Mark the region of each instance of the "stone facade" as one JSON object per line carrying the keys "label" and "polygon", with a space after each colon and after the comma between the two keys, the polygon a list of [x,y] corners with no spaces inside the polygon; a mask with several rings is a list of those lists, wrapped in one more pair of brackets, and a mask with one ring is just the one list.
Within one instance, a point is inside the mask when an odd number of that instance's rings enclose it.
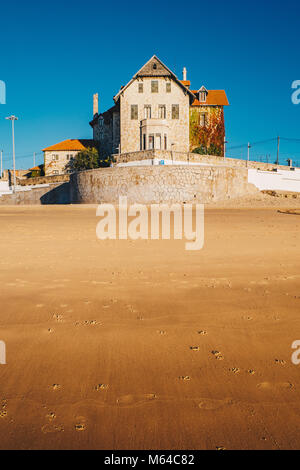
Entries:
{"label": "stone facade", "polygon": [[[142,78],[136,78],[126,90],[120,95],[121,127],[121,153],[131,152],[153,148],[160,149],[173,149],[179,151],[188,151],[189,147],[189,113],[190,97],[174,80],[163,77],[144,77]],[[131,105],[137,106],[137,119],[131,119]],[[153,82],[158,82],[158,92],[151,92]],[[172,108],[174,113],[175,106],[178,106],[178,114],[172,116]],[[171,87],[171,92],[166,92],[167,82]],[[143,87],[143,92],[139,93],[138,88],[141,83]]]}
{"label": "stone facade", "polygon": [[[190,82],[186,80],[179,80],[174,73],[165,66],[157,57],[153,56],[133,77],[127,85],[121,88],[118,94],[114,97],[115,105],[104,113],[96,113],[90,124],[93,129],[93,138],[99,142],[101,153],[107,155],[142,151],[154,149],[159,150],[171,150],[179,152],[187,152],[198,146],[201,127],[209,129],[209,126],[213,127],[213,117],[217,114],[224,123],[223,106],[228,104],[224,90],[207,91],[204,87],[197,91],[190,91]],[[191,122],[194,126],[195,116],[199,132],[193,126],[193,132],[190,134]],[[208,116],[207,120],[202,124],[203,115]],[[224,142],[223,129],[220,138]]]}
{"label": "stone facade", "polygon": [[72,172],[68,167],[69,161],[76,157],[79,152],[87,150],[89,148],[98,147],[97,141],[89,139],[67,139],[67,140],[60,142],[49,147],[43,149],[44,155],[44,170],[45,176],[53,176],[65,174]]}
{"label": "stone facade", "polygon": [[55,150],[51,151],[45,151],[44,153],[45,175],[49,176],[60,175],[65,174],[67,171],[66,166],[71,158],[76,156],[78,153],[78,151],[66,151]]}

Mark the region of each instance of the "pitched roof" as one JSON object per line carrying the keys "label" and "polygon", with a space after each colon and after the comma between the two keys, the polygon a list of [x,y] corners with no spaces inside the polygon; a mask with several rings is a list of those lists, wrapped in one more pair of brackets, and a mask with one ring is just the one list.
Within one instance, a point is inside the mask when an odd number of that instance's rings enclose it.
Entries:
{"label": "pitched roof", "polygon": [[174,75],[170,69],[156,56],[154,54],[146,63],[134,76],[134,78],[139,76],[140,77],[149,76],[153,77],[162,76],[172,76]]}
{"label": "pitched roof", "polygon": [[84,150],[88,147],[95,147],[96,145],[95,141],[90,139],[68,139],[53,145],[49,147],[43,149],[43,151],[77,151]]}
{"label": "pitched roof", "polygon": [[189,80],[179,80],[184,86],[189,87],[191,83]]}
{"label": "pitched roof", "polygon": [[[148,61],[133,77],[125,86],[121,88],[119,92],[113,97],[116,104],[121,94],[136,78],[148,76],[149,77],[167,77],[174,78],[172,79],[182,87],[184,91],[194,98],[193,94],[181,80],[179,80],[175,74],[154,54]],[[156,66],[155,68],[152,66]]]}
{"label": "pitched roof", "polygon": [[29,169],[28,171],[41,170],[44,165],[42,164],[37,166],[36,166]]}
{"label": "pitched roof", "polygon": [[[229,104],[226,94],[225,90],[206,90],[208,91],[207,95],[206,100],[205,102],[201,102],[197,99],[193,100],[192,106],[198,106],[203,105],[201,106],[210,105],[228,106]],[[198,90],[192,90],[192,91],[195,95],[198,94]]]}

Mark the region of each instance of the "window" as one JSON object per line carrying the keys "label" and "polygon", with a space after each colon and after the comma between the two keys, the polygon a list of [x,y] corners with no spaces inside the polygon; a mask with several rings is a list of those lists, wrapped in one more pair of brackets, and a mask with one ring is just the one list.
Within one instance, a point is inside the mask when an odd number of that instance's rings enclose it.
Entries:
{"label": "window", "polygon": [[167,93],[171,93],[171,82],[167,82],[166,85],[166,91]]}
{"label": "window", "polygon": [[206,101],[206,93],[205,91],[201,91],[199,94],[199,101],[204,102]]}
{"label": "window", "polygon": [[131,105],[131,119],[133,120],[137,120],[138,118],[138,105]]}
{"label": "window", "polygon": [[206,127],[207,123],[207,114],[205,113],[200,113],[200,121],[199,119],[200,123],[199,121],[201,127]]}
{"label": "window", "polygon": [[153,65],[153,69],[156,70],[157,68],[157,64],[155,62]]}
{"label": "window", "polygon": [[177,104],[173,105],[172,106],[172,119],[179,119],[179,105]]}
{"label": "window", "polygon": [[167,150],[167,136],[165,133],[164,138],[164,149]]}
{"label": "window", "polygon": [[147,119],[151,119],[151,105],[145,105],[144,108],[144,118]]}
{"label": "window", "polygon": [[143,83],[139,83],[138,86],[138,93],[143,93]]}
{"label": "window", "polygon": [[71,154],[67,154],[66,157],[67,160],[69,160],[74,156]]}
{"label": "window", "polygon": [[166,119],[166,106],[164,105],[159,105],[159,116],[158,114],[159,119]]}
{"label": "window", "polygon": [[52,156],[52,160],[59,160],[59,156],[57,154],[53,154]]}
{"label": "window", "polygon": [[143,134],[143,150],[146,150],[146,134]]}
{"label": "window", "polygon": [[154,149],[154,135],[152,134],[153,135],[149,135],[149,147],[150,151],[152,149]]}
{"label": "window", "polygon": [[59,171],[58,170],[54,170],[53,173],[54,175],[58,175],[59,173]]}
{"label": "window", "polygon": [[151,81],[151,92],[154,93],[158,93],[158,81]]}
{"label": "window", "polygon": [[155,137],[155,149],[156,149],[160,150],[161,148],[161,134],[156,134]]}

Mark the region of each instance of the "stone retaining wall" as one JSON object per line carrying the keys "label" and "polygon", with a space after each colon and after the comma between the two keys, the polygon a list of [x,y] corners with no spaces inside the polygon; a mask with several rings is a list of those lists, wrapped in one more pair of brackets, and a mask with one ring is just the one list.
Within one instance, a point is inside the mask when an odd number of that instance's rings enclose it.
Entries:
{"label": "stone retaining wall", "polygon": [[70,203],[70,190],[69,183],[62,183],[52,184],[47,187],[38,188],[34,188],[30,190],[18,191],[14,194],[8,194],[0,196],[0,205],[28,205],[51,204],[66,204]]}
{"label": "stone retaining wall", "polygon": [[71,179],[69,174],[63,174],[61,175],[56,175],[33,177],[28,178],[24,179],[18,179],[17,177],[17,183],[22,186],[34,185],[43,184],[49,184],[61,182],[67,182]]}
{"label": "stone retaining wall", "polygon": [[248,183],[247,170],[222,166],[178,166],[117,167],[92,170],[72,174],[70,182],[71,192],[71,202],[78,203],[99,203],[106,202],[117,203],[120,196],[127,196],[129,203],[189,202],[196,201],[204,203],[215,200],[238,197],[245,194],[259,192],[254,186]]}

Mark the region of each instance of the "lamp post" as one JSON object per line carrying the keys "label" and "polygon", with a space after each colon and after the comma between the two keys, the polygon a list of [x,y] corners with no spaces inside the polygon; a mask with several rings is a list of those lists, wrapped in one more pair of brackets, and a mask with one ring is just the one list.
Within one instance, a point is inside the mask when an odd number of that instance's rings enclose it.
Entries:
{"label": "lamp post", "polygon": [[15,147],[14,128],[14,121],[19,119],[15,116],[13,115],[6,118],[4,119],[9,120],[12,122],[12,133],[13,151],[13,193],[17,192],[16,191],[16,180],[15,161]]}

